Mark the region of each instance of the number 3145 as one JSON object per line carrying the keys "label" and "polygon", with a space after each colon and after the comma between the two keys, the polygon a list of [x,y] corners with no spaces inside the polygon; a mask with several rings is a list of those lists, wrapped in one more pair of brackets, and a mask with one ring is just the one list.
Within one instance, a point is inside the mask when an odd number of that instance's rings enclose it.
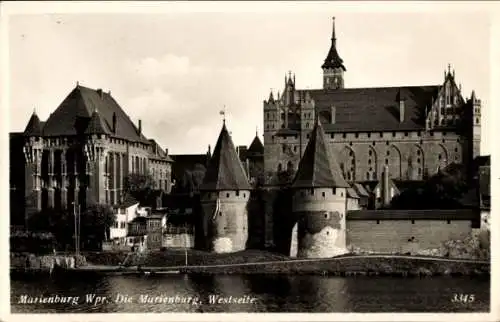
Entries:
{"label": "number 3145", "polygon": [[474,294],[463,294],[455,293],[452,298],[451,301],[454,303],[470,303],[474,302],[475,298]]}

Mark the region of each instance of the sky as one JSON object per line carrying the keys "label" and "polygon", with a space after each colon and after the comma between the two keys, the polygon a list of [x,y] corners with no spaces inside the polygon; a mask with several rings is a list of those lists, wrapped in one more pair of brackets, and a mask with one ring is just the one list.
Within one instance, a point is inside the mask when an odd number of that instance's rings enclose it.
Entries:
{"label": "sky", "polygon": [[441,11],[435,13],[401,12],[382,13],[364,12],[345,12],[329,4],[323,10],[303,11],[207,12],[115,13],[91,13],[10,15],[8,23],[9,85],[9,131],[22,131],[34,109],[42,120],[46,120],[75,86],[77,81],[84,86],[109,91],[135,123],[141,118],[143,133],[149,138],[153,138],[172,154],[205,153],[209,145],[215,145],[222,123],[220,112],[225,105],[228,128],[236,145],[249,145],[257,132],[262,138],[263,100],[268,98],[270,90],[283,91],[285,73],[295,73],[297,88],[322,88],[322,65],[330,46],[332,16],[336,16],[336,30],[338,51],[346,66],[345,87],[363,87],[442,84],[448,63],[455,70],[457,82],[462,84],[463,94],[468,98],[473,89],[483,102],[482,115],[483,133],[482,154],[490,153],[488,116],[490,108],[490,20],[487,14],[473,11],[449,13]]}

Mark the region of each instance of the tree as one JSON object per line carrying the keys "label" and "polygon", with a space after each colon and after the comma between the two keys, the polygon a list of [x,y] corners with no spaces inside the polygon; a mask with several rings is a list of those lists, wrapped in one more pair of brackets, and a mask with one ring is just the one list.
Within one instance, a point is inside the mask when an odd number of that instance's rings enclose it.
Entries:
{"label": "tree", "polygon": [[449,166],[431,177],[420,186],[407,189],[393,199],[390,206],[391,209],[453,209],[461,207],[460,199],[468,189],[466,174],[466,169],[463,165],[457,164],[450,164]]}
{"label": "tree", "polygon": [[81,214],[80,221],[80,229],[81,241],[90,248],[97,249],[101,249],[103,240],[109,236],[110,229],[116,220],[116,216],[111,207],[103,204],[96,204],[89,207]]}
{"label": "tree", "polygon": [[151,196],[154,190],[154,180],[150,174],[144,174],[132,173],[125,177],[125,192],[129,193],[133,197],[143,205],[147,203],[147,202],[151,200]]}
{"label": "tree", "polygon": [[201,164],[195,164],[192,170],[185,169],[181,181],[177,187],[176,192],[181,193],[187,193],[191,194],[198,191],[200,186],[203,182],[205,176],[206,170],[205,166]]}

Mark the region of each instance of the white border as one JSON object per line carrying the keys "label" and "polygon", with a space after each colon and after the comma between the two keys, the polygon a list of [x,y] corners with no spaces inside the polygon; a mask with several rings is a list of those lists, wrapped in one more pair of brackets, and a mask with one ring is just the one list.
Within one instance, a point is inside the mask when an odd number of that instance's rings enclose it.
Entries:
{"label": "white border", "polygon": [[[386,13],[409,12],[445,12],[451,14],[458,12],[490,12],[491,18],[490,49],[491,83],[490,112],[493,119],[491,125],[498,119],[500,104],[499,90],[500,86],[500,2],[392,2],[234,2],[91,2],[76,1],[70,2],[56,2],[0,2],[0,41],[1,73],[0,88],[0,128],[5,130],[0,140],[0,165],[1,191],[7,192],[9,188],[8,177],[8,132],[9,108],[16,108],[9,106],[8,25],[8,15],[21,14],[66,13],[127,13],[238,12],[313,12],[324,11],[331,7],[336,12],[382,12]],[[276,314],[272,313],[258,314],[235,313],[217,314],[169,314],[132,314],[128,313],[86,314],[20,314],[10,315],[10,293],[9,274],[1,274],[0,319],[8,321],[22,321],[35,318],[39,321],[80,321],[84,320],[101,321],[109,319],[123,321],[199,321],[253,320],[268,321],[426,321],[499,321],[500,297],[494,294],[500,294],[496,260],[492,260],[491,295],[491,312],[487,314],[417,314],[385,313],[381,314],[331,313]],[[0,204],[3,210],[0,219],[2,231],[0,241],[1,263],[7,272],[9,268],[8,240],[9,230],[9,200],[8,193],[1,193]],[[492,143],[491,148],[492,174],[492,212],[491,227],[499,227],[500,218],[496,218],[495,211],[498,207],[499,186],[498,181],[500,174],[497,165],[497,152]],[[499,238],[496,228],[492,230],[492,259],[497,258],[499,254],[498,244]],[[500,126],[491,126],[490,134],[495,138],[499,137]]]}

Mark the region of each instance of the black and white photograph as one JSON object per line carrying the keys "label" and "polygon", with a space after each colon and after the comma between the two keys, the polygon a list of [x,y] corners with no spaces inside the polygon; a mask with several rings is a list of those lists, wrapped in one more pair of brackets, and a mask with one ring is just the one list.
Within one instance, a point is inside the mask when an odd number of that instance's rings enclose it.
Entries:
{"label": "black and white photograph", "polygon": [[377,312],[397,320],[432,313],[457,321],[452,313],[475,313],[465,320],[495,321],[492,282],[492,164],[495,142],[494,81],[494,48],[495,3],[432,4],[398,3],[388,9],[387,3],[297,2],[155,2],[73,3],[61,1],[55,4],[2,3],[2,127],[5,137],[2,179],[10,192],[2,194],[3,218],[6,319],[50,313],[44,319],[76,312],[84,320],[110,313],[141,314],[181,313],[196,316],[200,313],[279,313],[292,319],[295,313],[326,314],[325,321],[355,312],[359,321]]}

